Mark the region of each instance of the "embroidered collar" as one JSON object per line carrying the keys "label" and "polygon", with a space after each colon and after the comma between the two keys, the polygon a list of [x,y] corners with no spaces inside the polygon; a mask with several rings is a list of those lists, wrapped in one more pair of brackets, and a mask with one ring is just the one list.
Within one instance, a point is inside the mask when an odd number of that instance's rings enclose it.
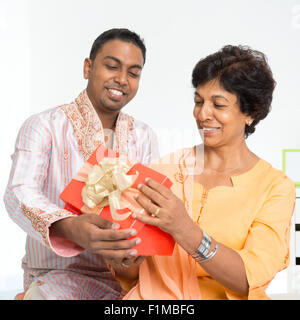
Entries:
{"label": "embroidered collar", "polygon": [[[104,136],[104,132],[102,124],[85,90],[84,89],[72,103],[62,106],[62,108],[68,118],[72,123],[77,140],[80,152],[82,152],[84,159],[87,160],[96,148],[101,144],[105,145]],[[114,138],[113,149],[121,154],[127,155],[129,137],[133,128],[134,118],[122,112],[120,112],[117,119]]]}

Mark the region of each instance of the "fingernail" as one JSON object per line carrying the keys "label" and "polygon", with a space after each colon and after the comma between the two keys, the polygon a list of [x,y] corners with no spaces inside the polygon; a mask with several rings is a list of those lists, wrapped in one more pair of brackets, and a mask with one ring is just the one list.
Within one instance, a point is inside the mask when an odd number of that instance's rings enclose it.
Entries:
{"label": "fingernail", "polygon": [[135,242],[136,240],[136,244],[138,244],[142,241],[141,240],[140,238],[136,238]]}
{"label": "fingernail", "polygon": [[139,184],[138,187],[139,190],[142,186],[142,184]]}
{"label": "fingernail", "polygon": [[133,230],[130,230],[130,235],[133,236],[137,234],[136,230],[135,229],[131,229]]}
{"label": "fingernail", "polygon": [[138,195],[134,195],[134,199],[137,199],[138,197]]}
{"label": "fingernail", "polygon": [[136,256],[137,254],[137,250],[134,249],[130,251],[129,254],[131,256]]}
{"label": "fingernail", "polygon": [[144,179],[146,180],[145,181],[147,182],[151,179],[148,177]]}
{"label": "fingernail", "polygon": [[135,213],[133,213],[132,216],[132,218],[136,219],[135,218],[137,217]]}
{"label": "fingernail", "polygon": [[113,229],[119,229],[120,227],[121,226],[117,223],[113,223],[111,227]]}
{"label": "fingernail", "polygon": [[146,212],[144,211],[146,210],[142,209],[140,210],[140,214],[142,214]]}

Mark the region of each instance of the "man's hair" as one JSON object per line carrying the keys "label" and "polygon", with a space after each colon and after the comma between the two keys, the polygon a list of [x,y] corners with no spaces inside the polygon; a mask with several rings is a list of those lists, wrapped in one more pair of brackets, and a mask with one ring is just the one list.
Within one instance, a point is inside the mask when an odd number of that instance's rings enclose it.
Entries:
{"label": "man's hair", "polygon": [[97,37],[92,46],[90,54],[90,58],[93,62],[98,52],[106,42],[113,40],[120,40],[122,41],[131,43],[138,47],[142,51],[143,59],[144,57],[144,62],[145,64],[146,56],[146,49],[143,38],[142,40],[139,35],[125,28],[114,28],[104,32]]}

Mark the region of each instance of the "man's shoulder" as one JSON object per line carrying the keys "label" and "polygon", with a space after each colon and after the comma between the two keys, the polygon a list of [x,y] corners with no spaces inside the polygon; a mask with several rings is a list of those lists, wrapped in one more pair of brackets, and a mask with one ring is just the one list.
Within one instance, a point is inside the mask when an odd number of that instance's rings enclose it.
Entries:
{"label": "man's shoulder", "polygon": [[63,110],[63,105],[59,106],[55,107],[49,108],[40,112],[35,113],[29,116],[24,122],[25,126],[27,123],[27,125],[31,123],[39,123],[46,126],[52,122],[54,121],[65,120],[66,118],[65,114]]}

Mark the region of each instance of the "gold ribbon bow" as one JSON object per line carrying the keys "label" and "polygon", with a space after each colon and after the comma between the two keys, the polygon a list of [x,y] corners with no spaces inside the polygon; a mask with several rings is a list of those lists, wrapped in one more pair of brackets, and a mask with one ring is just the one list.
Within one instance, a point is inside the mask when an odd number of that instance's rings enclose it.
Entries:
{"label": "gold ribbon bow", "polygon": [[131,209],[133,211],[140,208],[133,199],[134,194],[138,193],[137,189],[130,188],[138,176],[138,173],[134,175],[129,175],[125,174],[129,171],[130,166],[118,158],[105,158],[97,165],[86,167],[85,169],[88,174],[81,174],[81,178],[77,176],[77,180],[82,180],[86,183],[81,192],[83,202],[88,208],[93,209],[97,206],[99,209],[109,205],[111,213],[113,219],[119,221],[124,220],[130,216],[132,212],[129,212],[125,214],[118,214],[116,210],[127,208]]}

